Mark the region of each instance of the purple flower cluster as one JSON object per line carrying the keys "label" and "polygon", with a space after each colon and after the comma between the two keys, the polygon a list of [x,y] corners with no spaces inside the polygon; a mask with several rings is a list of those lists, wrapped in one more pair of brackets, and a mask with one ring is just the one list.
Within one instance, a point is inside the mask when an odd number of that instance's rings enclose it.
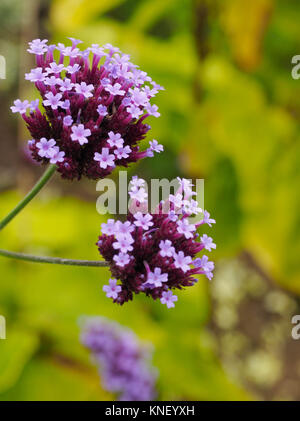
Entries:
{"label": "purple flower cluster", "polygon": [[99,364],[102,384],[105,389],[117,395],[119,400],[128,401],[147,401],[156,399],[155,385],[156,381],[156,371],[151,366],[151,353],[148,347],[140,343],[135,335],[132,331],[106,319],[101,317],[87,319],[84,324],[81,339],[82,344],[90,349],[96,362]]}
{"label": "purple flower cluster", "polygon": [[158,107],[149,101],[163,88],[154,82],[147,74],[129,61],[130,57],[108,43],[102,47],[95,44],[85,50],[79,50],[78,45],[81,41],[71,38],[72,46],[59,45],[48,45],[46,40],[37,39],[30,42],[28,51],[36,56],[37,67],[25,75],[25,79],[34,83],[40,94],[45,111],[41,112],[38,99],[31,102],[17,99],[11,108],[12,112],[21,114],[33,138],[28,144],[33,157],[38,162],[56,164],[61,175],[68,179],[79,179],[83,176],[93,179],[103,178],[110,174],[117,165],[127,167],[129,163],[135,162],[145,157],[152,157],[155,151],[160,152],[164,149],[154,139],[147,150],[141,152],[138,145],[151,127],[143,122],[149,116],[159,117]]}
{"label": "purple flower cluster", "polygon": [[[161,202],[154,213],[143,212],[147,207],[147,194],[144,186],[145,181],[136,177],[132,177],[130,194],[132,202],[130,211],[125,222],[117,221],[110,219],[101,226],[103,232],[97,243],[99,251],[109,264],[113,278],[103,288],[107,296],[117,303],[122,304],[133,298],[133,294],[144,293],[154,299],[158,299],[169,308],[174,307],[177,296],[173,294],[172,290],[194,285],[197,280],[193,275],[204,274],[210,281],[213,276],[214,263],[208,260],[208,256],[196,257],[199,252],[205,249],[209,251],[216,247],[212,239],[205,234],[201,235],[197,233],[198,228],[204,224],[210,225],[216,221],[210,218],[209,212],[200,210],[197,201],[192,198],[194,194],[189,180],[178,178],[180,186],[177,192],[166,200]],[[196,224],[190,223],[188,218],[198,214],[203,214],[203,218]],[[121,281],[119,285],[117,279]]]}

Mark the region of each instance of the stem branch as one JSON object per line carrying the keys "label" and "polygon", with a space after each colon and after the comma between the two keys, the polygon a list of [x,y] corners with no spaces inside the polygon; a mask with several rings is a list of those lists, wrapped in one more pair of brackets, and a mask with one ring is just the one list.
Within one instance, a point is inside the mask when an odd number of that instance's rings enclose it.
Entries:
{"label": "stem branch", "polygon": [[54,264],[74,266],[97,267],[104,267],[108,266],[107,262],[103,261],[82,260],[72,259],[68,259],[56,257],[41,256],[29,255],[31,254],[18,253],[0,249],[0,256],[31,262],[40,263]]}
{"label": "stem branch", "polygon": [[[39,256],[14,252],[0,249],[0,256],[26,261],[38,263],[43,263],[65,265],[77,266],[96,267],[104,267],[109,265],[104,261],[79,260],[75,259],[66,259],[57,257]],[[31,190],[18,204],[0,223],[0,231],[16,216],[20,213],[20,212],[40,191],[43,187],[49,180],[56,171],[56,165],[50,165],[38,181]]]}

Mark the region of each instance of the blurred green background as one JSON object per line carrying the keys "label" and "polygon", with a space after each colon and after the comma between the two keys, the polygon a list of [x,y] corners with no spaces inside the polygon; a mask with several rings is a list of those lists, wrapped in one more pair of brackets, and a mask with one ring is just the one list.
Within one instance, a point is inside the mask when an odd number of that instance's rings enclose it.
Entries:
{"label": "blurred green background", "polygon": [[[291,316],[300,313],[300,214],[299,209],[300,159],[300,82],[291,78],[292,56],[300,53],[300,8],[297,0],[251,0],[81,0],[0,0],[0,52],[7,60],[7,78],[0,81],[0,122],[2,130],[0,144],[0,216],[5,215],[36,180],[41,170],[28,161],[23,151],[28,135],[21,119],[12,115],[9,108],[15,98],[36,98],[31,86],[23,77],[34,65],[32,56],[26,53],[27,42],[37,37],[65,43],[68,36],[83,39],[85,47],[92,43],[117,45],[166,89],[156,99],[162,116],[150,122],[152,130],[148,140],[155,138],[165,145],[165,153],[131,167],[128,172],[147,178],[172,178],[177,175],[205,179],[205,207],[218,222],[209,232],[218,244],[212,258],[216,261],[216,273],[211,284],[201,276],[197,285],[180,293],[176,309],[168,310],[160,304],[139,296],[122,307],[112,304],[100,290],[110,275],[107,269],[44,266],[0,259],[0,313],[7,319],[7,340],[0,340],[0,400],[102,400],[114,398],[101,389],[97,370],[90,361],[89,354],[79,343],[78,318],[82,315],[103,315],[132,328],[141,339],[155,344],[154,364],[159,370],[159,399],[225,400],[276,399],[300,400],[300,342],[291,338]],[[1,233],[1,247],[31,253],[95,259],[99,258],[95,245],[100,225],[106,218],[95,213],[97,194],[94,182],[68,183],[56,177],[25,211]]]}

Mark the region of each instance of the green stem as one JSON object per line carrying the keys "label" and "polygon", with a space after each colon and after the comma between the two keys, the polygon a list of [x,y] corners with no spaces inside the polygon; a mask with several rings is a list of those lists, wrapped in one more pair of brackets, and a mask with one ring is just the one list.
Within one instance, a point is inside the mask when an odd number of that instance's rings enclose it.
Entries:
{"label": "green stem", "polygon": [[1,222],[0,220],[0,231],[29,203],[40,191],[45,184],[47,183],[54,173],[56,169],[56,165],[50,165],[35,185],[31,190],[18,204]]}
{"label": "green stem", "polygon": [[[18,253],[0,249],[0,256],[16,259],[20,260],[27,261],[38,263],[43,263],[65,265],[79,266],[94,267],[104,267],[109,265],[104,261],[79,260],[75,259],[66,259],[57,257],[39,256],[32,255],[28,254]],[[0,231],[16,216],[17,216],[22,209],[38,194],[43,187],[49,180],[56,171],[56,165],[50,165],[35,185],[31,190],[5,218],[0,222]]]}
{"label": "green stem", "polygon": [[61,265],[79,266],[94,267],[103,267],[108,266],[107,262],[103,261],[82,260],[72,259],[66,259],[57,257],[39,256],[32,255],[28,254],[18,253],[0,249],[0,256],[26,261],[38,263],[58,264]]}

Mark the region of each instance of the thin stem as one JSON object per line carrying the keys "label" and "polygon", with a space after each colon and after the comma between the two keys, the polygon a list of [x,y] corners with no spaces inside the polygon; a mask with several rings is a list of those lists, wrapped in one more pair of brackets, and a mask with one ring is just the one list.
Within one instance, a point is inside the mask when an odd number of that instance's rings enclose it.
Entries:
{"label": "thin stem", "polygon": [[[65,265],[77,266],[96,267],[104,267],[109,265],[104,261],[79,260],[75,259],[66,259],[57,257],[39,256],[14,252],[0,249],[0,256],[26,261],[38,263],[43,263]],[[43,187],[49,180],[56,171],[56,165],[50,165],[38,181],[31,190],[18,204],[0,223],[0,231],[16,216],[17,216],[22,209],[38,194]]]}
{"label": "thin stem", "polygon": [[96,267],[104,267],[108,266],[108,263],[104,261],[80,260],[74,259],[66,259],[57,257],[39,256],[32,255],[28,254],[18,253],[0,249],[0,256],[26,261],[38,263],[56,264],[63,265],[75,266]]}
{"label": "thin stem", "polygon": [[40,191],[45,184],[47,183],[54,173],[56,169],[56,165],[50,165],[35,185],[31,190],[18,204],[1,222],[0,220],[0,231],[29,203]]}

